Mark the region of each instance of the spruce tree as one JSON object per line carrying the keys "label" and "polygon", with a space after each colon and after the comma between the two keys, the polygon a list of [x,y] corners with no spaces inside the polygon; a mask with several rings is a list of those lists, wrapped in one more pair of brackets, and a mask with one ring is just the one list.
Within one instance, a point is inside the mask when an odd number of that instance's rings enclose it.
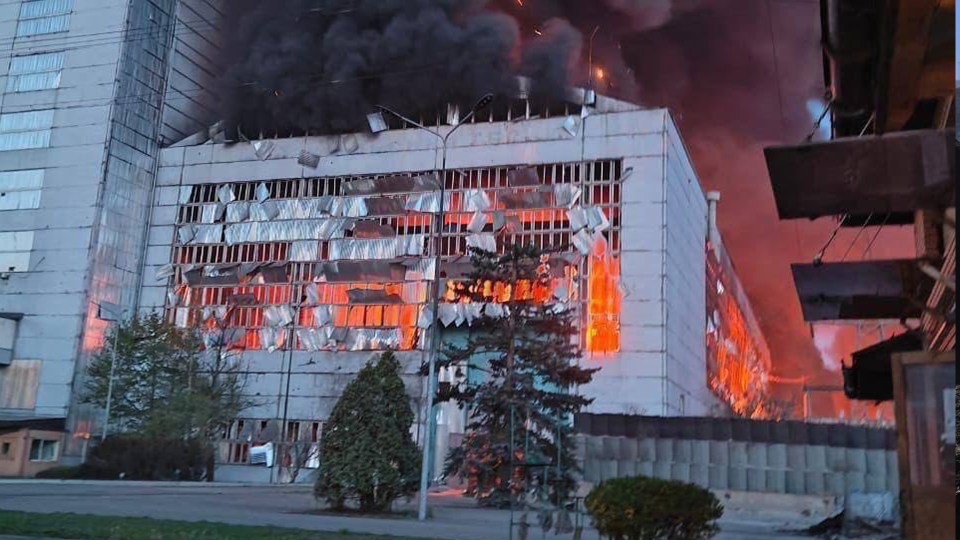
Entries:
{"label": "spruce tree", "polygon": [[343,509],[348,501],[356,502],[362,512],[380,512],[388,510],[395,499],[413,494],[418,486],[420,461],[418,448],[412,439],[410,431],[414,418],[404,386],[399,374],[400,365],[393,353],[389,351],[382,354],[376,363],[365,366],[345,388],[325,426],[321,446],[321,466],[314,490],[315,497],[326,500],[335,509]]}
{"label": "spruce tree", "polygon": [[[507,246],[503,255],[471,249],[472,271],[467,282],[457,285],[457,301],[484,303],[483,315],[473,324],[465,346],[447,344],[438,366],[454,370],[458,382],[444,388],[437,397],[439,401],[454,401],[468,412],[467,432],[461,447],[451,451],[446,462],[447,473],[456,473],[467,480],[467,493],[487,505],[502,507],[510,503],[511,496],[527,489],[534,474],[545,476],[551,501],[564,503],[575,488],[577,468],[574,458],[573,415],[592,401],[576,393],[576,387],[590,382],[596,369],[585,369],[576,364],[581,352],[573,338],[579,332],[575,310],[559,302],[554,295],[549,269],[549,254],[534,246]],[[464,370],[478,371],[483,374],[481,382],[469,382],[464,375]]]}

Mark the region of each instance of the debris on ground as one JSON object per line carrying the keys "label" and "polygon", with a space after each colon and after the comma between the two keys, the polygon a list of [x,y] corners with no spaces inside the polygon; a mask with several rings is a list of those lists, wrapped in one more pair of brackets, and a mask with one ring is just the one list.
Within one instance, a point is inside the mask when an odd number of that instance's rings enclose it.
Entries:
{"label": "debris on ground", "polygon": [[866,520],[861,518],[845,519],[845,513],[841,512],[798,532],[829,540],[845,540],[850,539],[873,540],[896,540],[902,538],[895,522],[874,521]]}

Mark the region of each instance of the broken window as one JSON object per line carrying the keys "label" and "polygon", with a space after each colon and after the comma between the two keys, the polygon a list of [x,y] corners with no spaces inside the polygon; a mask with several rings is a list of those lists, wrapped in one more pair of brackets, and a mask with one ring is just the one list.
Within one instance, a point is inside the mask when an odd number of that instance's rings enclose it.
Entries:
{"label": "broken window", "polygon": [[[245,332],[238,345],[251,349],[345,350],[414,349],[422,332],[434,319],[424,316],[438,248],[446,269],[455,261],[466,262],[469,245],[496,251],[511,243],[563,250],[570,259],[552,266],[559,270],[549,291],[514,283],[509,292],[547,302],[553,296],[583,308],[582,315],[602,327],[604,352],[619,348],[619,300],[605,301],[602,315],[586,303],[588,283],[575,278],[588,273],[591,249],[602,243],[610,260],[602,267],[604,291],[619,291],[620,209],[620,161],[549,164],[529,168],[499,167],[447,171],[441,243],[433,235],[440,205],[438,178],[429,173],[220,183],[195,186],[181,202],[173,251],[171,316],[180,324],[197,324],[238,296],[252,299],[232,308],[226,324]],[[477,319],[477,307],[444,309],[440,312],[457,325]],[[292,312],[288,324],[265,324],[264,315],[281,308]],[[491,294],[491,312],[503,291]],[[465,277],[461,273],[444,275],[452,281]]]}

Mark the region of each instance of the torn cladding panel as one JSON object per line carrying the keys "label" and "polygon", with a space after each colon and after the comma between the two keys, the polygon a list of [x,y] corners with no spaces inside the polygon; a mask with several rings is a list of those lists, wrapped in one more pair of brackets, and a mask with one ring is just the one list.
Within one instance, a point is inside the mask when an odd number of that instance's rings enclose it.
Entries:
{"label": "torn cladding panel", "polygon": [[[440,194],[436,192],[412,195],[408,197],[404,209],[412,212],[433,213],[438,213],[440,210]],[[444,193],[444,211],[449,211],[451,208],[451,193]]]}
{"label": "torn cladding panel", "polygon": [[202,205],[201,218],[201,222],[205,224],[212,224],[222,219],[225,213],[226,205],[222,203],[217,203],[213,204]]}
{"label": "torn cladding panel", "polygon": [[317,260],[319,257],[319,243],[315,240],[302,240],[292,242],[290,250],[289,260],[299,262],[309,262]]}
{"label": "torn cladding panel", "polygon": [[478,210],[472,217],[470,222],[467,227],[467,230],[475,234],[482,232],[485,227],[487,223],[487,216],[483,212]]}
{"label": "torn cladding panel", "polygon": [[280,326],[287,326],[292,323],[294,317],[292,308],[287,305],[281,305],[277,306],[268,306],[263,311],[264,322],[269,326],[275,327]]}
{"label": "torn cladding panel", "polygon": [[302,150],[298,156],[298,164],[314,169],[318,168],[320,161],[320,156],[316,154],[310,152],[306,150]]}
{"label": "torn cladding panel", "polygon": [[440,189],[438,177],[434,174],[415,176],[391,176],[387,177],[356,180],[344,183],[342,189],[344,195],[364,195],[436,191]]}
{"label": "torn cladding panel", "polygon": [[473,234],[467,237],[467,246],[473,248],[484,251],[495,253],[497,252],[497,246],[495,237],[491,234]]}
{"label": "torn cladding panel", "polygon": [[258,202],[263,203],[267,201],[270,197],[270,190],[266,183],[259,183],[255,191],[255,195]]}
{"label": "torn cladding panel", "polygon": [[397,282],[403,281],[408,270],[403,264],[391,262],[371,260],[361,262],[360,261],[343,261],[319,263],[318,272],[326,282],[359,283],[366,282],[370,283]]}
{"label": "torn cladding panel", "polygon": [[269,201],[251,203],[249,209],[249,219],[252,221],[271,221],[279,216],[279,210],[275,202],[270,201]]}
{"label": "torn cladding panel", "polygon": [[261,160],[266,160],[271,157],[275,149],[275,144],[270,141],[254,141],[252,144],[255,154]]}
{"label": "torn cladding panel", "polygon": [[581,188],[569,184],[558,184],[554,186],[554,199],[556,206],[562,207],[571,208],[578,203],[581,193]]}
{"label": "torn cladding panel", "polygon": [[220,204],[226,205],[235,201],[236,197],[231,185],[229,184],[225,184],[217,189],[217,198]]}
{"label": "torn cladding panel", "polygon": [[[424,337],[415,327],[428,328],[434,319],[427,305],[427,282],[437,277],[436,260],[425,255],[432,221],[414,214],[437,214],[441,209],[438,178],[434,173],[357,178],[274,180],[248,184],[226,183],[212,191],[194,190],[187,204],[196,210],[181,213],[177,233],[180,264],[159,270],[158,278],[181,276],[175,287],[184,287],[186,295],[168,305],[192,306],[175,314],[179,321],[190,322],[190,310],[202,311],[208,302],[229,304],[234,295],[249,296],[239,323],[247,348],[273,350],[292,347],[304,350],[369,350],[384,347],[414,348]],[[617,204],[614,175],[619,168],[611,162],[600,166],[587,164],[488,169],[453,174],[442,204],[449,213],[443,227],[455,251],[468,246],[495,252],[499,249],[497,234],[522,235],[538,245],[553,246],[559,233],[572,239],[574,253],[588,254],[598,245],[606,246],[611,225],[604,208],[589,205],[593,201]],[[482,317],[502,316],[505,306],[492,302],[443,305],[439,314],[446,325],[472,325]],[[471,269],[456,267],[456,260],[468,261],[467,253],[452,252],[442,264],[446,279],[464,279]],[[587,282],[565,282],[558,299],[574,301],[586,296]],[[551,276],[560,280],[568,267],[578,276],[580,264],[551,262]],[[231,263],[215,258],[226,256],[216,245],[239,247],[230,251]],[[589,193],[572,179],[590,179]],[[205,246],[205,250],[182,251],[187,244]],[[324,193],[320,196],[292,197],[294,193]],[[334,137],[326,139],[342,145],[348,140]],[[590,172],[565,169],[590,166]],[[554,298],[554,290],[539,299]]]}
{"label": "torn cladding panel", "polygon": [[245,221],[250,218],[250,207],[251,203],[244,201],[239,201],[228,204],[226,208],[226,221],[232,223],[237,223]]}
{"label": "torn cladding panel", "polygon": [[490,199],[485,190],[476,189],[472,189],[464,192],[464,199],[466,203],[464,210],[469,212],[476,211],[484,211],[490,208],[492,204]]}
{"label": "torn cladding panel", "polygon": [[264,327],[260,329],[260,339],[263,346],[269,353],[285,347],[287,338],[287,330],[282,328]]}
{"label": "torn cladding panel", "polygon": [[193,238],[187,243],[198,244],[215,244],[223,242],[223,232],[224,228],[222,224],[200,224],[193,226]]}

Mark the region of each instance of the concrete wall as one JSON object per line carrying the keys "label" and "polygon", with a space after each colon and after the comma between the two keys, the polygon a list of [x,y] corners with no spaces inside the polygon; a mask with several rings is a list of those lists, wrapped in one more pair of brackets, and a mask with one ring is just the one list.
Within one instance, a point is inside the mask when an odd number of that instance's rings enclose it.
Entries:
{"label": "concrete wall", "polygon": [[[0,280],[0,312],[23,313],[14,347],[14,360],[38,360],[42,362],[38,383],[29,409],[0,409],[0,416],[62,416],[66,414],[85,305],[92,236],[98,202],[98,187],[103,175],[104,148],[108,133],[109,114],[121,45],[119,33],[124,26],[128,0],[85,0],[75,2],[68,32],[14,39],[21,2],[6,2],[0,6],[0,40],[6,60],[0,62],[0,92],[5,91],[10,56],[64,50],[64,64],[58,89],[1,94],[0,113],[5,113],[56,108],[49,148],[43,148],[0,152],[0,171],[44,169],[40,208],[0,211],[0,231],[36,231],[28,271],[10,274],[8,279]],[[115,36],[111,39],[93,39],[89,36]],[[0,367],[0,379],[6,377]]]}
{"label": "concrete wall", "polygon": [[648,418],[611,415],[581,415],[577,420],[577,427],[582,436],[580,451],[585,481],[594,484],[610,478],[641,475],[694,483],[715,490],[722,490],[826,496],[843,496],[852,491],[868,493],[899,493],[895,430],[854,426],[705,418]]}
{"label": "concrete wall", "polygon": [[672,118],[665,119],[665,225],[666,255],[664,267],[664,280],[666,335],[665,369],[667,377],[664,392],[664,416],[703,416],[716,414],[721,408],[718,399],[707,387],[705,330],[706,326],[705,262],[704,249],[708,226],[706,198],[683,142]]}

